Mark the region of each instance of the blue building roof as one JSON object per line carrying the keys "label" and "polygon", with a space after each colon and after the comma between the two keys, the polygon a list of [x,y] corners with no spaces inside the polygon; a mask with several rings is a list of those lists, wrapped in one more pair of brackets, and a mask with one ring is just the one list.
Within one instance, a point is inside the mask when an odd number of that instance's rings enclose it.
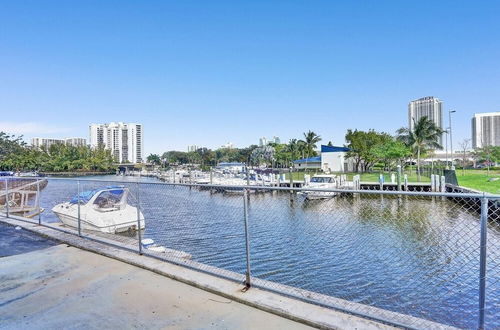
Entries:
{"label": "blue building roof", "polygon": [[321,151],[322,153],[327,152],[346,152],[350,151],[350,149],[346,147],[333,146],[321,145]]}
{"label": "blue building roof", "polygon": [[321,162],[321,156],[317,156],[317,157],[304,158],[302,159],[295,160],[292,162],[297,164],[300,163],[304,163]]}

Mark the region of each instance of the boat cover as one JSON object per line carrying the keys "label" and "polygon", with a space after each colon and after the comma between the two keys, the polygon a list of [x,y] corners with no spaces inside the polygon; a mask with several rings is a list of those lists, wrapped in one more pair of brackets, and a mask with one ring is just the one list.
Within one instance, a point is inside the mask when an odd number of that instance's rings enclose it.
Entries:
{"label": "boat cover", "polygon": [[[95,190],[84,191],[80,193],[80,194],[73,197],[70,201],[71,204],[77,204],[79,200],[84,203],[86,203],[98,192],[104,189],[93,189]],[[108,186],[110,187],[106,187],[105,190],[110,189],[114,189],[108,191],[113,194],[119,195],[123,193],[123,187],[121,186]]]}

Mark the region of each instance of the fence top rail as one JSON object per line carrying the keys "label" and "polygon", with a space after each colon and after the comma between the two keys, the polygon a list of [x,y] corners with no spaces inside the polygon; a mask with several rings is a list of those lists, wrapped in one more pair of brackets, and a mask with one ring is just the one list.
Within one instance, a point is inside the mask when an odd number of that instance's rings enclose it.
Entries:
{"label": "fence top rail", "polygon": [[123,184],[156,185],[191,187],[200,187],[216,189],[245,190],[245,189],[256,190],[278,191],[299,192],[322,192],[345,193],[353,193],[369,195],[391,195],[412,196],[435,197],[473,198],[479,199],[484,198],[500,200],[500,195],[485,193],[462,193],[440,192],[397,191],[391,190],[368,190],[340,189],[299,188],[293,187],[285,187],[250,185],[228,185],[208,184],[186,183],[152,182],[128,181],[95,179],[58,177],[4,177],[4,180],[37,180],[41,179],[65,181],[70,181],[106,183]]}

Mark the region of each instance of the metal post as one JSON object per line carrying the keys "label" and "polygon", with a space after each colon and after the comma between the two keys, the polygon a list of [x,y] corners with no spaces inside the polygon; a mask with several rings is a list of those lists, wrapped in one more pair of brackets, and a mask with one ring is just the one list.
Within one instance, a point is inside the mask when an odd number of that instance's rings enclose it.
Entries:
{"label": "metal post", "polygon": [[445,131],[446,148],[445,147],[446,151],[446,164],[445,168],[448,169],[449,169],[448,164],[448,127]]}
{"label": "metal post", "polygon": [[245,286],[246,288],[250,288],[251,284],[251,279],[250,258],[250,242],[249,238],[248,221],[248,190],[244,189],[243,199],[244,201],[244,221],[245,231],[246,253],[246,275]]}
{"label": "metal post", "polygon": [[37,197],[36,202],[37,200],[38,217],[38,224],[41,225],[41,215],[40,198],[41,198],[40,191],[40,180],[37,179]]}
{"label": "metal post", "polygon": [[82,237],[81,236],[81,211],[80,213],[81,195],[80,182],[78,179],[77,184],[77,201],[78,215],[77,213],[78,219],[78,236]]}
{"label": "metal post", "polygon": [[400,191],[401,189],[401,165],[397,165],[397,188],[398,186],[397,190]]}
{"label": "metal post", "polygon": [[8,188],[9,180],[7,179],[5,179],[5,187],[6,193],[5,197],[6,215],[7,219],[9,216],[9,186]]}
{"label": "metal post", "polygon": [[451,169],[453,170],[455,169],[454,165],[453,150],[452,133],[452,118],[451,114],[457,112],[453,110],[449,110],[449,122],[450,140],[450,147],[451,165]]}
{"label": "metal post", "polygon": [[139,254],[142,255],[142,250],[141,223],[140,201],[140,186],[138,182],[136,183],[137,191],[137,208],[136,206],[137,212],[137,226],[139,245]]}
{"label": "metal post", "polygon": [[480,234],[480,264],[479,287],[479,316],[478,329],[484,329],[485,316],[486,286],[486,272],[487,234],[488,205],[488,198],[483,197],[481,201],[481,211]]}
{"label": "metal post", "polygon": [[247,186],[251,185],[250,184],[249,171],[248,166],[247,165],[246,168],[246,178]]}

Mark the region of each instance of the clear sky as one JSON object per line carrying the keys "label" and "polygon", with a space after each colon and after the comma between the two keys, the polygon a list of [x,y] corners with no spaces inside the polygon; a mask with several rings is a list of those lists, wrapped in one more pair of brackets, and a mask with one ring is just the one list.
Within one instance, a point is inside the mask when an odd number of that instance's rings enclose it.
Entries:
{"label": "clear sky", "polygon": [[8,1],[0,0],[0,129],[31,136],[88,136],[88,125],[92,122],[122,121],[144,123],[145,153],[184,150],[192,144],[214,148],[230,141],[241,147],[258,142],[259,137],[278,135],[284,142],[310,129],[336,144],[343,145],[346,128],[373,129],[390,133],[407,124],[407,104],[411,100],[425,96],[436,96],[444,101],[447,124],[447,110],[453,109],[454,145],[470,136],[470,120],[473,113],[500,111],[500,1],[295,1],[291,0],[213,1]]}

